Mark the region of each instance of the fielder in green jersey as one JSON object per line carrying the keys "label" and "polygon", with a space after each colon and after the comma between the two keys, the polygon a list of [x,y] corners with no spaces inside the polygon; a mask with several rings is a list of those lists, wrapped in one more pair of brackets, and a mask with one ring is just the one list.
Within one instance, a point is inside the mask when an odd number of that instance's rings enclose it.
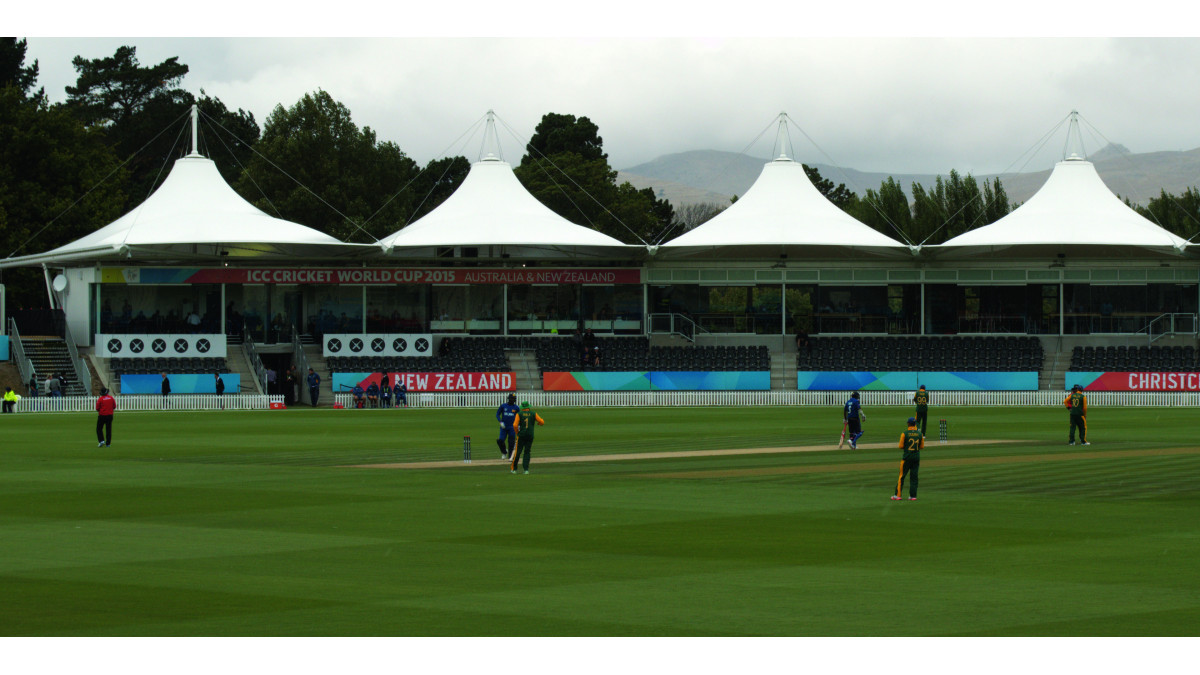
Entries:
{"label": "fielder in green jersey", "polygon": [[916,418],[922,435],[926,434],[928,412],[929,394],[924,385],[920,385],[918,390],[913,397],[913,401],[916,405]]}
{"label": "fielder in green jersey", "polygon": [[895,493],[891,496],[891,500],[901,500],[904,480],[906,476],[910,476],[909,489],[909,500],[914,502],[917,498],[918,476],[920,457],[920,452],[924,444],[924,436],[917,427],[916,418],[909,417],[907,430],[901,435],[898,447],[904,450]]}
{"label": "fielder in green jersey", "polygon": [[545,421],[538,415],[530,409],[529,401],[523,401],[520,406],[520,411],[516,419],[517,439],[516,445],[511,458],[511,473],[516,473],[523,454],[523,469],[525,474],[529,473],[531,450],[536,426],[544,425]]}

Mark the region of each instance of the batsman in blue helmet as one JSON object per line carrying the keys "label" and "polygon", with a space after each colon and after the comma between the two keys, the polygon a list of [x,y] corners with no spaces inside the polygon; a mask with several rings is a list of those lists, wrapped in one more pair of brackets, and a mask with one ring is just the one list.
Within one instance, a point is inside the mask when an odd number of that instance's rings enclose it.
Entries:
{"label": "batsman in blue helmet", "polygon": [[516,423],[520,410],[516,404],[517,396],[510,392],[505,403],[501,404],[496,413],[496,419],[499,423],[499,435],[497,442],[502,459],[508,459],[514,450],[517,438]]}

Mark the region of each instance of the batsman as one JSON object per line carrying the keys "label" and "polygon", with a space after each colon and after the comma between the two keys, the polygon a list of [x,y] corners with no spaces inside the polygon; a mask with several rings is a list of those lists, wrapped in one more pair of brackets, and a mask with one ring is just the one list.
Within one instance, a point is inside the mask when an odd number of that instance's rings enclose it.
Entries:
{"label": "batsman", "polygon": [[512,455],[511,464],[511,473],[515,474],[519,464],[523,461],[524,475],[529,473],[531,450],[534,438],[535,425],[540,426],[544,425],[545,421],[531,409],[528,401],[522,401],[517,419],[518,439],[515,451]]}
{"label": "batsman", "polygon": [[501,458],[507,460],[513,452],[516,442],[516,420],[520,411],[516,404],[516,395],[510,392],[505,403],[501,404],[496,413],[496,419],[499,423],[499,435],[496,441],[501,454]]}

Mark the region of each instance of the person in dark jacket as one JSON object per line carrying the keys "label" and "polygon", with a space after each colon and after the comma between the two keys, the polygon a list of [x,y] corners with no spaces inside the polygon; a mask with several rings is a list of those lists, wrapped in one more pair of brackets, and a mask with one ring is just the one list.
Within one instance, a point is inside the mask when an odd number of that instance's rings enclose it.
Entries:
{"label": "person in dark jacket", "polygon": [[164,408],[169,407],[168,397],[171,391],[170,381],[166,373],[162,373],[162,382],[161,389],[163,405]]}
{"label": "person in dark jacket", "polygon": [[[225,385],[220,373],[215,373],[215,389],[218,397],[222,397],[225,390]],[[221,399],[219,404],[222,411],[224,408],[223,398]]]}

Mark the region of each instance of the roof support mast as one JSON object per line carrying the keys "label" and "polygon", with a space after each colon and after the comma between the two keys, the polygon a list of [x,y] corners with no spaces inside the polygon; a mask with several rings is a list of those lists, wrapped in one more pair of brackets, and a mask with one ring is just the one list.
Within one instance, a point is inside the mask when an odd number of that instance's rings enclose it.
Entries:
{"label": "roof support mast", "polygon": [[788,117],[786,112],[780,112],[778,119],[778,126],[776,142],[775,144],[778,149],[778,154],[776,159],[785,160],[791,158],[788,151],[790,144],[790,138],[787,127]]}
{"label": "roof support mast", "polygon": [[191,120],[192,146],[190,156],[200,156],[198,152],[198,106],[194,103],[191,107]]}

